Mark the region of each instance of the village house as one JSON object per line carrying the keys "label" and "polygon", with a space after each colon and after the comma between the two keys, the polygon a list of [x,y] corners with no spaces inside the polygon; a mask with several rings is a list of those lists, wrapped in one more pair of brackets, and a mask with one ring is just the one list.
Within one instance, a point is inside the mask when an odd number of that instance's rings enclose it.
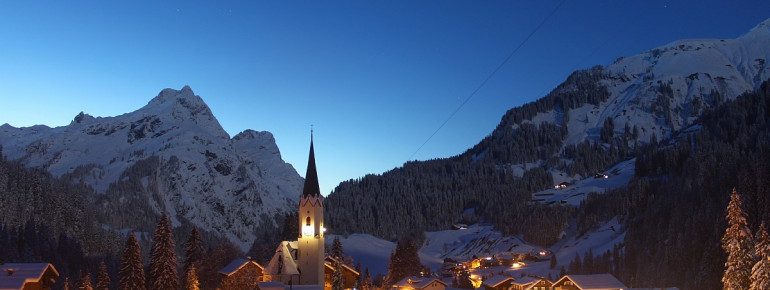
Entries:
{"label": "village house", "polygon": [[547,279],[536,277],[529,276],[525,276],[514,280],[511,286],[510,290],[550,290],[553,283]]}
{"label": "village house", "polygon": [[435,278],[431,278],[415,277],[411,276],[403,279],[394,284],[391,289],[394,290],[445,290],[448,285],[444,282]]}
{"label": "village house", "polygon": [[[347,265],[343,263],[341,263],[343,283],[343,289],[353,289],[355,285],[357,278],[360,274],[356,271]],[[327,256],[325,259],[325,285],[324,290],[330,290],[332,287],[332,276],[335,271],[335,266],[334,266],[337,261],[336,259]]]}
{"label": "village house", "polygon": [[625,285],[610,274],[593,274],[591,275],[566,275],[552,285],[551,289],[556,290],[617,290],[628,289]]}
{"label": "village house", "polygon": [[222,277],[221,282],[221,289],[225,290],[230,289],[242,289],[246,287],[249,289],[253,289],[262,281],[264,268],[257,263],[249,259],[236,259],[219,271],[219,273]]}
{"label": "village house", "polygon": [[489,278],[483,281],[481,285],[486,290],[508,290],[514,280],[514,278],[506,276],[497,275]]}
{"label": "village house", "polygon": [[49,263],[8,263],[6,264],[0,264],[0,290],[12,289],[17,290],[38,290],[51,289],[56,279],[60,276],[57,270]]}

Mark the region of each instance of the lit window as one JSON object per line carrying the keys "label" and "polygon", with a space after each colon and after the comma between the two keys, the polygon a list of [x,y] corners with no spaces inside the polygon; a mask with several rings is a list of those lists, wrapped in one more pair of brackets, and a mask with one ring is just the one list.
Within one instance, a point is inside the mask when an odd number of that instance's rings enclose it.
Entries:
{"label": "lit window", "polygon": [[311,218],[308,216],[306,219],[306,225],[309,226],[311,225]]}

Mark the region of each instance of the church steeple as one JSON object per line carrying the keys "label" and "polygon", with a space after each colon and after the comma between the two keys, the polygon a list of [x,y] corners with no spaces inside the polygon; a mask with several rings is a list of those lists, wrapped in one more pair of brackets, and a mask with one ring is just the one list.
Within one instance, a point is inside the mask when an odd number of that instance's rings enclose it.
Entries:
{"label": "church steeple", "polygon": [[313,132],[311,128],[311,141],[310,148],[309,157],[303,190],[303,197],[320,195],[320,188],[318,180],[316,167],[314,154],[313,141]]}
{"label": "church steeple", "polygon": [[299,201],[299,227],[300,231],[298,240],[297,265],[300,274],[299,279],[299,285],[317,285],[324,288],[324,252],[325,246],[324,239],[323,202],[324,198],[320,193],[320,189],[317,174],[314,153],[312,130],[311,128],[311,143],[310,147],[309,158],[303,191]]}

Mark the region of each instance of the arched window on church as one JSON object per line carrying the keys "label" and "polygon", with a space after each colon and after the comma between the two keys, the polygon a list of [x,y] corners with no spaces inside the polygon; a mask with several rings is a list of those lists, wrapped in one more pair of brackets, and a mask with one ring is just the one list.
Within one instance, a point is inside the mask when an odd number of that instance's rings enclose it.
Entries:
{"label": "arched window on church", "polygon": [[308,216],[306,219],[306,225],[309,226],[311,225],[311,218]]}

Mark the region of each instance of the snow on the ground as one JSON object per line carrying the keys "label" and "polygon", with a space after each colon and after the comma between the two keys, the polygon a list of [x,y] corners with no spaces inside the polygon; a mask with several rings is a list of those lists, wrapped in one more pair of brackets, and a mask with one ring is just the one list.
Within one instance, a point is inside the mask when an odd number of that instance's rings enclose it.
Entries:
{"label": "snow on the ground", "polygon": [[[603,193],[607,190],[626,186],[633,176],[635,169],[635,158],[618,163],[618,164],[601,173],[607,174],[608,178],[596,178],[593,176],[589,176],[583,179],[574,181],[568,186],[558,189],[552,188],[531,194],[533,202],[538,202],[548,204],[557,204],[555,203],[568,204],[574,206],[579,206],[581,201],[583,201],[589,193]],[[563,177],[558,180],[564,180]]]}
{"label": "snow on the ground", "polygon": [[[471,260],[473,256],[481,258],[497,255],[514,253],[518,254],[537,253],[542,247],[526,243],[516,236],[504,236],[489,225],[471,225],[467,230],[448,230],[432,232],[426,232],[426,238],[419,252],[421,262],[435,273],[438,273],[445,258],[451,258],[460,261]],[[621,243],[625,236],[622,226],[617,219],[613,219],[578,237],[572,228],[567,230],[569,235],[551,247],[543,249],[556,254],[557,266],[553,269],[549,269],[550,261],[546,259],[538,262],[528,261],[521,267],[499,266],[473,270],[472,274],[484,277],[501,274],[513,277],[529,275],[558,277],[561,266],[567,267],[577,253],[582,258],[590,249],[595,256],[612,250],[615,245]],[[361,263],[362,270],[369,268],[371,275],[386,274],[390,255],[396,246],[394,242],[386,241],[367,234],[353,234],[346,237],[339,236],[346,256],[352,257],[355,263]],[[335,235],[326,235],[326,242],[330,247]]]}
{"label": "snow on the ground", "polygon": [[329,234],[325,236],[325,245],[331,246],[335,237],[339,237],[340,241],[343,246],[344,255],[353,257],[355,263],[361,263],[362,276],[367,266],[373,279],[378,274],[387,274],[388,263],[391,252],[395,250],[396,243],[377,238],[368,234],[352,234],[347,236]]}

